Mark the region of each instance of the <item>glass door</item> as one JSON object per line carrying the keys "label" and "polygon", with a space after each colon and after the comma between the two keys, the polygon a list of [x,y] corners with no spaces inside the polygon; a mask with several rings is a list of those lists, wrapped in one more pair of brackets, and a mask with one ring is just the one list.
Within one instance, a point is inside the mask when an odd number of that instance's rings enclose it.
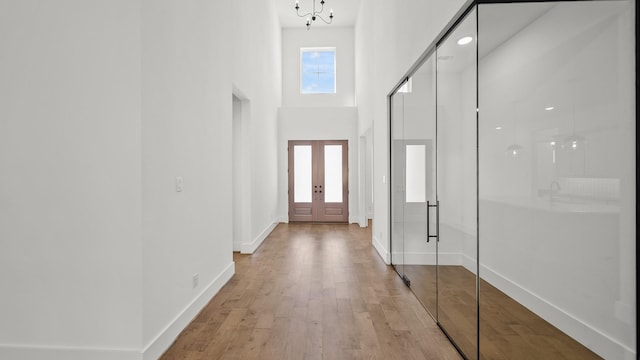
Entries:
{"label": "glass door", "polygon": [[289,141],[289,221],[318,222],[348,222],[348,142],[344,140],[314,140],[312,141]]}
{"label": "glass door", "polygon": [[[409,285],[404,273],[404,213],[405,209],[404,205],[405,191],[405,152],[404,129],[404,91],[399,91],[391,96],[391,116],[390,133],[391,169],[390,184],[391,198],[390,217],[391,221],[390,225],[391,231],[391,263],[400,277]],[[404,86],[408,86],[406,82]]]}
{"label": "glass door", "polygon": [[392,264],[398,273],[433,317],[437,317],[437,292],[436,279],[437,247],[436,234],[437,230],[436,165],[435,56],[429,56],[422,64],[396,91],[391,97],[391,235],[391,258]]}
{"label": "glass door", "polygon": [[[636,359],[636,216],[636,96],[634,53],[634,1],[591,1],[585,2],[500,3],[479,5],[479,117],[480,301],[480,359],[520,358],[554,359]],[[510,19],[508,26],[502,19]]]}
{"label": "glass door", "polygon": [[432,54],[417,70],[400,91],[404,98],[404,124],[403,129],[404,149],[404,195],[403,199],[404,215],[404,275],[409,280],[411,290],[435,319],[437,315],[436,296],[436,258],[437,246],[436,235],[437,231],[436,184],[436,121],[435,86],[435,54]]}
{"label": "glass door", "polygon": [[474,7],[450,33],[437,48],[437,184],[437,199],[439,203],[438,264],[437,276],[438,288],[438,322],[462,353],[469,359],[477,359],[478,343],[478,330],[477,241],[477,96],[476,81],[477,77],[476,56],[476,11]]}

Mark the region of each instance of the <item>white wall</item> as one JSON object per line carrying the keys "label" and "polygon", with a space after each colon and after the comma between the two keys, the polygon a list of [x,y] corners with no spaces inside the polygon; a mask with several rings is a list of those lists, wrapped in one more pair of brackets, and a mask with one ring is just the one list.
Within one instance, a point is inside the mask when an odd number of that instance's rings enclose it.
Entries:
{"label": "white wall", "polygon": [[[350,106],[355,106],[355,92],[354,29],[350,27],[341,27],[313,28],[308,31],[303,27],[299,28],[286,28],[282,30],[282,80],[283,107],[303,107],[310,106],[314,107],[323,106],[329,107]],[[336,55],[336,94],[300,94],[300,49],[306,47],[335,47]]]}
{"label": "white wall", "polygon": [[[179,6],[174,1],[142,1],[142,119],[143,133],[142,142],[143,258],[143,318],[142,341],[149,358],[159,355],[167,345],[165,337],[171,337],[198,307],[187,307],[205,290],[219,288],[233,274],[231,212],[231,157],[219,154],[231,154],[231,75],[224,69],[231,66],[230,58],[217,55],[231,52],[231,42],[221,34],[228,22],[210,22],[217,11],[226,12],[230,10],[224,3],[215,5],[204,3]],[[184,190],[178,193],[175,188],[176,177],[183,177]],[[198,273],[199,285],[192,289],[192,277]]]}
{"label": "white wall", "polygon": [[[88,2],[71,0],[53,2],[1,0],[0,6],[0,166],[0,359],[37,358],[97,358],[130,359],[141,346],[141,279],[140,100],[140,48],[139,3],[125,0]],[[111,350],[110,354],[93,351],[100,348]],[[64,348],[76,349],[69,354]]]}
{"label": "white wall", "polygon": [[[277,111],[281,95],[280,30],[271,2],[258,1],[180,2],[170,0],[110,1],[56,1],[54,5],[37,1],[0,1],[0,162],[0,285],[0,359],[156,359],[234,272],[231,249],[232,95],[234,85],[251,98],[252,127],[249,131],[253,171],[261,176],[252,185],[252,234],[257,238],[273,225],[277,206]],[[220,17],[220,14],[258,11],[269,16]],[[184,191],[175,192],[176,176],[184,178]],[[192,289],[192,275],[198,274],[199,285]]]}
{"label": "white wall", "polygon": [[[286,149],[288,140],[349,140],[349,222],[357,222],[360,211],[358,175],[359,170],[358,166],[359,146],[357,127],[357,110],[355,106],[354,31],[353,27],[337,27],[313,28],[308,31],[302,26],[301,28],[286,28],[282,30],[282,107],[279,111],[279,120],[278,124],[279,138],[277,147],[279,159],[278,174],[279,204],[278,217],[279,221],[288,221],[288,199],[287,192],[288,186],[287,167],[288,161]],[[300,94],[300,48],[336,47],[336,94]]]}
{"label": "white wall", "polygon": [[348,140],[349,176],[349,223],[358,222],[359,208],[358,194],[359,190],[358,175],[358,147],[357,122],[357,111],[356,107],[314,108],[312,112],[307,108],[280,108],[279,115],[279,138],[278,143],[279,167],[279,182],[278,186],[279,202],[279,220],[284,222],[288,221],[288,155],[287,148],[289,140]]}
{"label": "white wall", "polygon": [[361,135],[369,128],[373,129],[374,162],[373,167],[374,209],[373,234],[373,242],[381,256],[387,263],[389,249],[388,184],[383,182],[383,177],[387,180],[389,163],[388,144],[388,120],[387,95],[411,66],[463,4],[463,0],[448,1],[444,0],[421,1],[417,0],[398,2],[378,0],[362,1],[355,29],[356,94],[358,110],[358,130]]}
{"label": "white wall", "polygon": [[[244,134],[252,145],[249,151],[252,177],[250,203],[244,210],[250,212],[250,242],[242,247],[257,246],[264,237],[262,233],[273,227],[277,198],[273,189],[277,188],[276,120],[280,89],[280,34],[279,25],[270,3],[261,1],[183,4],[170,1],[146,1],[143,13],[143,171],[144,230],[143,234],[144,286],[144,319],[143,344],[149,348],[146,355],[150,358],[169,345],[171,340],[233,273],[232,248],[232,138],[232,92],[238,88],[251,105],[248,133]],[[177,176],[184,177],[184,191],[175,193],[174,182]],[[199,285],[192,289],[192,276],[198,273]],[[254,11],[271,16],[249,17],[245,15]],[[218,16],[227,13],[238,14],[233,17]]]}
{"label": "white wall", "polygon": [[[249,204],[250,232],[247,242],[242,245],[242,252],[251,253],[256,249],[277,223],[278,196],[274,189],[278,188],[278,159],[277,150],[278,128],[278,109],[282,101],[282,32],[273,5],[268,1],[253,0],[251,1],[233,1],[233,55],[233,85],[249,103],[248,113],[248,131],[243,135],[250,145],[248,156],[250,163],[251,192]],[[253,13],[261,16],[245,16]]]}

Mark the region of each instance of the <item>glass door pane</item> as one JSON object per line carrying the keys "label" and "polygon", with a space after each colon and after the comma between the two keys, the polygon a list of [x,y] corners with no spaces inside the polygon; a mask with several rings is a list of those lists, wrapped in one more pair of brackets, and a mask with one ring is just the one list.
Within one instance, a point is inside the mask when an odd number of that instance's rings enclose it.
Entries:
{"label": "glass door pane", "polygon": [[391,193],[391,259],[392,264],[400,276],[404,279],[404,218],[405,186],[405,162],[404,119],[404,92],[397,92],[391,96],[391,177],[390,181]]}
{"label": "glass door pane", "polygon": [[300,141],[290,140],[289,145],[289,221],[337,222],[346,223],[349,219],[348,174],[348,140],[324,140]]}
{"label": "glass door pane", "polygon": [[343,166],[342,157],[342,145],[325,145],[324,148],[324,201],[327,203],[341,203],[343,199],[343,177],[342,170]]}
{"label": "glass door pane", "polygon": [[312,145],[294,145],[294,202],[299,203],[312,203]]}
{"label": "glass door pane", "polygon": [[[432,54],[411,77],[409,84],[404,90],[404,128],[405,171],[404,228],[404,274],[410,281],[410,287],[417,297],[435,319],[437,315],[436,296],[436,253],[437,242],[435,238],[429,238],[427,233],[436,234],[436,208],[428,208],[428,204],[435,206],[436,202],[435,150],[436,146],[435,66],[435,54]],[[430,226],[426,223],[431,220]]]}
{"label": "glass door pane", "polygon": [[475,7],[443,41],[437,49],[437,175],[439,208],[438,279],[438,322],[468,359],[477,359],[478,344],[477,281],[477,160],[476,41],[476,12]]}
{"label": "glass door pane", "polygon": [[417,144],[413,145],[407,144],[405,149],[406,153],[406,195],[406,203],[416,203],[421,204],[426,203],[426,144]]}
{"label": "glass door pane", "polygon": [[317,141],[317,150],[319,155],[317,189],[314,184],[314,192],[317,191],[316,201],[317,205],[317,216],[315,220],[325,222],[348,222],[348,178],[347,174],[348,170],[348,142],[345,140],[325,140],[323,141]]}
{"label": "glass door pane", "polygon": [[[495,359],[511,353],[513,358],[636,359],[636,315],[636,139],[634,39],[634,1],[592,1],[524,4],[479,5],[479,107],[480,302],[480,350],[482,359]],[[508,27],[502,19],[511,19]],[[520,150],[513,154],[514,144]]]}

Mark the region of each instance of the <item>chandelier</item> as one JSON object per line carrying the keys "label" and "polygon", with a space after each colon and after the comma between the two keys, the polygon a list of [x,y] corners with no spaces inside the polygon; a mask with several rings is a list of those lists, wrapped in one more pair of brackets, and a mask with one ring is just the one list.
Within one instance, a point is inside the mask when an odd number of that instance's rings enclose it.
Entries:
{"label": "chandelier", "polygon": [[319,11],[316,11],[316,0],[313,0],[313,7],[311,12],[304,14],[300,14],[299,0],[296,0],[295,7],[296,12],[299,17],[306,17],[306,22],[307,30],[309,30],[312,23],[314,21],[318,18],[327,24],[331,24],[333,17],[333,11],[331,8],[329,15],[329,21],[325,20],[321,15],[322,11],[323,12],[325,1],[323,0],[320,1],[320,7]]}

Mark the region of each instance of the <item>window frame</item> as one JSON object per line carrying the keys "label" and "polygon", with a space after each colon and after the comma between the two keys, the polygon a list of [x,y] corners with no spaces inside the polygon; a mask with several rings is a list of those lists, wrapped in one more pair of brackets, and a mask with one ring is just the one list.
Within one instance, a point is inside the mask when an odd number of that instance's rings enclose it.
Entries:
{"label": "window frame", "polygon": [[[333,95],[337,94],[337,51],[336,47],[300,47],[299,66],[299,90],[301,95]],[[303,66],[303,54],[310,52],[329,52],[329,51],[333,52],[333,92],[305,92],[303,85],[303,73],[304,75]]]}

